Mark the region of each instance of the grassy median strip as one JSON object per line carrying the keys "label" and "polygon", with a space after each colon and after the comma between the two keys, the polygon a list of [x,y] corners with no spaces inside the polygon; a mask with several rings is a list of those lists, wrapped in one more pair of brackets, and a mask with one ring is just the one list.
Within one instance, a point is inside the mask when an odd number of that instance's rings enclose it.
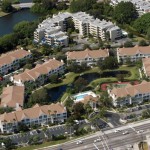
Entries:
{"label": "grassy median strip", "polygon": [[25,147],[17,148],[17,150],[33,150],[46,147],[53,145],[59,144],[69,141],[69,139],[65,139],[67,140],[52,141],[48,142],[44,142],[43,144],[37,145],[33,145]]}

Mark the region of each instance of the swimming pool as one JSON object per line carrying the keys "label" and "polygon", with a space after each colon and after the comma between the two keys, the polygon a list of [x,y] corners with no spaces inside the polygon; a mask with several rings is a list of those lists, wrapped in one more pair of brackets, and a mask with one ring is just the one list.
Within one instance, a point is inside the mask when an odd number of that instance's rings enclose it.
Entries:
{"label": "swimming pool", "polygon": [[89,94],[84,94],[75,96],[73,97],[77,100],[82,99],[85,99],[83,98]]}
{"label": "swimming pool", "polygon": [[93,95],[91,96],[96,97],[96,94],[94,92],[90,91],[86,91],[86,92],[79,93],[72,96],[73,98],[76,102],[84,100],[84,97],[88,95]]}

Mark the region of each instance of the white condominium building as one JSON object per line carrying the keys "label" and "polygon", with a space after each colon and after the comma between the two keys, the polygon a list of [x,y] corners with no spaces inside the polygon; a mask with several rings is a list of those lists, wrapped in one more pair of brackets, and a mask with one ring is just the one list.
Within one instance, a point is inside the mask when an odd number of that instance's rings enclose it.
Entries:
{"label": "white condominium building", "polygon": [[45,105],[41,106],[37,104],[31,108],[26,109],[22,110],[21,108],[16,111],[8,113],[3,113],[5,114],[0,115],[0,127],[1,133],[12,133],[16,130],[17,130],[19,124],[23,123],[24,124],[30,127],[30,126],[35,125],[43,125],[51,123],[60,123],[64,122],[67,118],[67,111],[65,107],[61,104],[60,103],[56,103],[56,104],[53,103],[49,105]]}
{"label": "white condominium building", "polygon": [[19,49],[17,50],[16,50],[9,52],[5,54],[2,54],[0,57],[0,74],[5,75],[8,73],[9,73],[9,71],[13,70],[17,70],[20,66],[20,61],[22,61],[26,59],[31,58],[32,56],[31,52],[25,50]]}
{"label": "white condominium building", "polygon": [[68,64],[70,62],[68,61],[73,61],[77,63],[79,65],[81,65],[83,63],[87,63],[88,66],[97,64],[98,59],[99,60],[103,61],[106,57],[109,57],[109,53],[108,49],[100,50],[92,50],[86,49],[83,51],[78,51],[68,52],[66,53],[67,57]]}
{"label": "white condominium building", "polygon": [[39,86],[43,84],[44,84],[44,83],[48,78],[49,77],[54,74],[60,74],[60,75],[64,73],[65,68],[64,63],[63,61],[59,61],[54,59],[51,59],[47,61],[42,64],[40,64],[36,65],[36,67],[32,69],[31,70],[27,69],[22,73],[10,77],[10,81],[14,83],[14,84],[19,86],[23,86],[25,82],[36,82],[36,80]]}
{"label": "white condominium building", "polygon": [[43,44],[47,44],[53,46],[68,46],[68,37],[65,32],[66,30],[67,25],[66,20],[70,18],[71,16],[71,14],[66,12],[67,13],[60,13],[57,15],[53,15],[53,17],[51,18],[49,18],[45,20],[40,24],[39,24],[37,29],[35,30],[34,35],[34,42],[37,42]]}
{"label": "white condominium building", "polygon": [[112,23],[112,22],[104,20],[94,19],[94,17],[89,15],[84,12],[77,12],[79,13],[72,14],[72,18],[74,23],[75,28],[79,30],[79,34],[83,36],[89,36],[90,34],[95,37],[100,38],[103,40],[105,40],[107,35],[106,36],[107,31],[109,33],[109,37],[111,41],[113,41],[118,38],[122,37],[122,32],[120,28]]}
{"label": "white condominium building", "polygon": [[67,27],[67,20],[71,18],[73,19],[75,29],[78,29],[81,36],[89,36],[90,34],[94,36],[95,37],[100,38],[103,40],[107,39],[106,38],[106,31],[107,33],[108,31],[110,40],[113,41],[116,39],[121,37],[122,36],[122,32],[120,28],[112,23],[108,21],[108,22],[104,20],[94,19],[94,17],[89,15],[84,12],[80,12],[72,14],[70,13],[64,12],[66,13],[59,13],[59,14],[45,20],[40,24],[38,26],[34,33],[34,40],[36,43],[47,44],[53,46],[68,46],[68,37],[65,32]]}
{"label": "white condominium building", "polygon": [[127,59],[130,59],[130,61],[134,62],[138,60],[143,58],[147,58],[150,57],[150,46],[142,46],[144,47],[138,46],[134,46],[136,47],[124,48],[118,48],[117,51],[117,58],[119,63],[121,62],[125,63]]}
{"label": "white condominium building", "polygon": [[113,104],[115,107],[120,106],[122,107],[123,106],[134,104],[139,104],[145,101],[149,101],[150,99],[150,82],[144,81],[142,83],[135,85],[128,84],[127,86],[122,88],[118,88],[108,89],[109,96],[112,98]]}

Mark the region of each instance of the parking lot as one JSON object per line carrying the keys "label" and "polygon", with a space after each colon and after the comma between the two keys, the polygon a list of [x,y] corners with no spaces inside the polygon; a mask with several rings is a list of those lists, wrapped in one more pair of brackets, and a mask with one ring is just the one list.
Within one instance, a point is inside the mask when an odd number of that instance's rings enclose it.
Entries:
{"label": "parking lot", "polygon": [[146,105],[142,105],[130,108],[126,109],[127,114],[128,113],[135,112],[136,114],[137,111],[141,111],[142,109],[142,111],[146,109],[150,109],[150,104],[144,104]]}
{"label": "parking lot", "polygon": [[28,143],[28,142],[30,138],[31,137],[37,135],[42,139],[50,137],[53,135],[58,136],[64,134],[62,135],[67,134],[69,135],[71,131],[71,133],[73,133],[73,129],[72,128],[68,128],[64,125],[60,125],[60,126],[51,127],[46,129],[47,130],[35,130],[24,133],[14,134],[9,136],[9,137],[12,141],[12,142],[17,144]]}

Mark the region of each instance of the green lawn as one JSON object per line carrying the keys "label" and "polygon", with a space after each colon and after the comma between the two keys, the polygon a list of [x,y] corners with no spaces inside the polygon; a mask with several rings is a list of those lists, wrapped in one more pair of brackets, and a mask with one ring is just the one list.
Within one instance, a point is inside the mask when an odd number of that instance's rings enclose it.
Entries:
{"label": "green lawn", "polygon": [[63,143],[69,141],[67,140],[61,140],[57,141],[54,141],[46,142],[42,144],[38,145],[33,145],[25,147],[17,148],[17,150],[33,150],[39,148],[41,148],[49,146]]}
{"label": "green lawn", "polygon": [[130,67],[126,66],[122,66],[117,70],[125,70],[130,72],[131,74],[131,76],[129,77],[124,78],[127,80],[139,80],[140,77],[139,72],[138,68],[139,70],[139,68],[135,66]]}
{"label": "green lawn", "polygon": [[[72,83],[76,77],[80,75],[80,73],[75,73],[71,72],[69,73],[68,73],[61,83],[53,84],[49,84],[45,86],[45,87],[49,89],[52,88],[57,87],[62,85],[66,85]],[[86,71],[83,73],[82,74],[90,73],[94,72],[92,73],[97,72],[99,72],[100,71],[98,67],[95,67],[91,69],[87,71]]]}
{"label": "green lawn", "polygon": [[[132,74],[130,76],[125,78],[125,80],[131,81],[134,80],[139,80],[140,76],[139,75],[138,68],[135,66],[131,67],[125,66],[122,66],[116,70],[123,70],[128,71]],[[88,86],[95,87],[101,85],[102,83],[109,82],[114,82],[118,81],[117,78],[113,77],[109,78],[100,78],[95,80],[91,82]]]}
{"label": "green lawn", "polygon": [[0,17],[7,15],[9,13],[2,12],[0,9]]}

